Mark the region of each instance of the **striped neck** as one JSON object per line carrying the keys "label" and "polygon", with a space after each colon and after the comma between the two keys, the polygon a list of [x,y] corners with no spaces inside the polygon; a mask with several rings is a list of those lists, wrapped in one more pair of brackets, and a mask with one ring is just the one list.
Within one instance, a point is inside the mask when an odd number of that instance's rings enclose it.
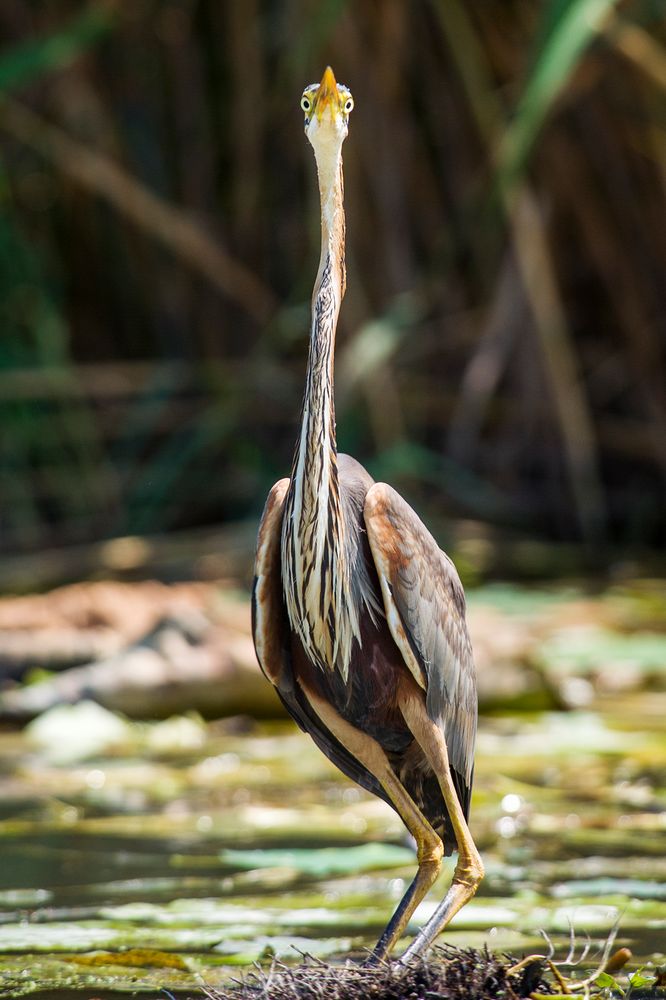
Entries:
{"label": "striped neck", "polygon": [[332,164],[326,159],[317,158],[320,185],[322,238],[319,267],[312,298],[310,341],[303,407],[301,432],[294,459],[294,474],[297,484],[308,477],[307,462],[329,462],[337,477],[337,454],[335,429],[334,382],[334,352],[338,316],[345,289],[345,219],[344,215],[342,161],[339,153],[336,162]]}
{"label": "striped neck", "polygon": [[340,505],[333,392],[335,335],[339,311],[345,288],[344,244],[345,240],[341,143],[333,151],[329,146],[315,147],[321,196],[322,242],[319,269],[313,293],[310,341],[300,436],[297,442],[283,526],[282,557],[286,603],[291,624],[311,661],[323,669],[339,669],[346,679],[353,637],[360,639],[358,617],[349,601],[349,560],[346,554],[345,526]]}

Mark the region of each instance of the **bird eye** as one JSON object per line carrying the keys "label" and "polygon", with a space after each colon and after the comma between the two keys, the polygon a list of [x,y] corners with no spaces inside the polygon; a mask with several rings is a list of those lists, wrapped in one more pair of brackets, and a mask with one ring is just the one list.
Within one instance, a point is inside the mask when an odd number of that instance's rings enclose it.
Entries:
{"label": "bird eye", "polygon": [[311,101],[309,97],[304,94],[301,100],[300,105],[302,109],[306,113],[310,111],[311,107]]}
{"label": "bird eye", "polygon": [[347,99],[344,105],[344,109],[345,113],[349,114],[354,106],[354,102],[351,96],[347,98]]}

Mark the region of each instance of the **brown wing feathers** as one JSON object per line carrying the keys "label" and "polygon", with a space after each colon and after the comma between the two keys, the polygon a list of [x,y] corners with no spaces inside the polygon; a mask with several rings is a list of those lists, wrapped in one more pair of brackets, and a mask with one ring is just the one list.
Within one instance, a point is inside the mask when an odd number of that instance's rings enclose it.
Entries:
{"label": "brown wing feathers", "polygon": [[440,721],[445,733],[451,766],[457,771],[467,789],[471,787],[477,709],[475,677],[471,646],[467,632],[463,591],[456,570],[412,509],[389,485],[378,483],[373,486],[366,497],[364,515],[372,553],[379,576],[387,612],[387,621],[397,645],[415,677],[425,687],[428,713],[433,720]]}
{"label": "brown wing feathers", "polygon": [[[367,492],[363,513],[372,557],[377,571],[389,628],[404,662],[424,692],[429,716],[440,724],[445,732],[454,781],[464,813],[468,814],[473,768],[473,753],[476,725],[476,704],[474,666],[465,621],[464,594],[454,567],[407,503],[389,486],[374,483]],[[261,668],[274,685],[281,700],[298,725],[311,735],[316,744],[343,773],[371,792],[388,801],[380,784],[330,733],[313,710],[294,678],[293,642],[284,600],[280,556],[280,536],[288,479],[276,484],[269,496],[260,529],[253,600],[253,631]],[[433,820],[442,804],[434,776],[416,771],[407,784],[414,784],[413,795],[422,800]]]}

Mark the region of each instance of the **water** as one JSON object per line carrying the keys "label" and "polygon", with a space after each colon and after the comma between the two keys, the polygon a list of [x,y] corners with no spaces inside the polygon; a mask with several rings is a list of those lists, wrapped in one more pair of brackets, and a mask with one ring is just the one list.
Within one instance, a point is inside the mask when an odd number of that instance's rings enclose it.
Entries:
{"label": "water", "polygon": [[[52,730],[0,734],[3,794],[0,804],[0,995],[22,996],[38,990],[63,999],[72,990],[179,990],[218,984],[246,964],[275,955],[295,962],[303,951],[326,958],[371,947],[414,871],[413,852],[398,818],[387,806],[348,783],[291,724],[260,725],[242,720],[206,724],[194,716],[149,725],[93,715],[88,731],[80,716],[63,716]],[[568,952],[571,926],[579,949],[590,935],[594,952],[619,920],[618,943],[631,947],[636,965],[663,961],[666,950],[666,693],[647,691],[597,699],[593,710],[504,714],[481,719],[471,825],[486,864],[487,876],[477,896],[456,918],[443,939],[455,945],[488,945],[517,955],[544,948],[544,931],[562,957]],[[452,866],[448,864],[414,923],[425,919],[445,890]],[[88,743],[67,738],[73,732],[89,732]]]}

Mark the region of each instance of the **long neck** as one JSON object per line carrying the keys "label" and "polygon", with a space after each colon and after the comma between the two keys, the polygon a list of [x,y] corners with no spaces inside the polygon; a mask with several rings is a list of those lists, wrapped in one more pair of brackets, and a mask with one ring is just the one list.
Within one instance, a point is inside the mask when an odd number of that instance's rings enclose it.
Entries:
{"label": "long neck", "polygon": [[326,149],[316,152],[321,202],[321,224],[322,238],[319,268],[313,291],[310,340],[300,436],[296,446],[292,477],[294,489],[301,494],[302,503],[311,515],[326,499],[331,487],[337,494],[337,454],[335,428],[334,387],[334,352],[337,321],[345,286],[345,222],[343,202],[342,158],[338,147],[333,156]]}
{"label": "long neck", "polygon": [[339,144],[336,149],[316,149],[321,200],[322,242],[320,263],[313,293],[310,343],[300,435],[296,445],[290,486],[287,498],[282,537],[282,562],[285,598],[291,624],[311,661],[324,669],[339,669],[346,679],[354,637],[361,642],[357,609],[349,604],[350,570],[347,539],[339,492],[333,392],[333,360],[337,320],[345,284],[344,244],[345,230],[343,203],[342,161]]}

